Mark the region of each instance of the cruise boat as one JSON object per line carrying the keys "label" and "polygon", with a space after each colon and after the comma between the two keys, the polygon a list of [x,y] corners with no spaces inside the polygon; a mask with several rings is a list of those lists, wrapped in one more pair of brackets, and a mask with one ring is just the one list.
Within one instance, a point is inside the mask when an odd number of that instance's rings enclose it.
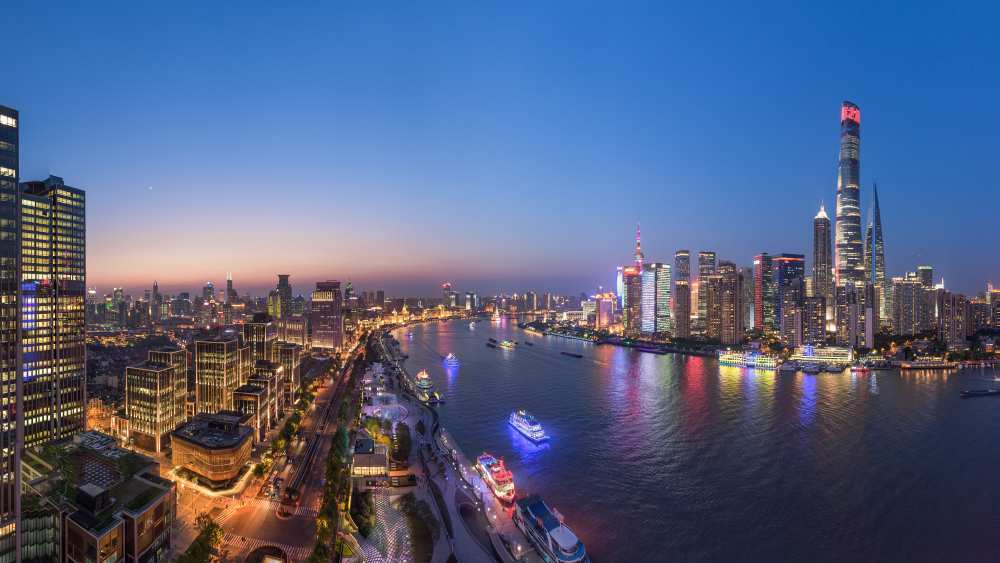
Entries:
{"label": "cruise boat", "polygon": [[578,563],[589,562],[584,545],[564,522],[561,514],[549,505],[537,494],[516,501],[513,517],[514,522],[543,556],[545,560],[555,563]]}
{"label": "cruise boat", "polygon": [[869,367],[860,363],[856,363],[851,366],[851,373],[859,373],[863,374],[871,371]]}
{"label": "cruise boat", "polygon": [[509,424],[530,440],[534,442],[538,442],[545,441],[549,439],[541,425],[533,416],[523,409],[519,409],[511,413],[508,420]]}
{"label": "cruise boat", "polygon": [[811,374],[817,374],[821,373],[823,369],[820,364],[812,363],[803,364],[801,368],[804,373]]}
{"label": "cruise boat", "polygon": [[477,459],[476,469],[477,469],[498,499],[505,502],[512,502],[515,495],[515,488],[511,472],[507,470],[502,459],[499,459],[488,453],[484,452]]}
{"label": "cruise boat", "polygon": [[958,364],[955,362],[950,362],[940,359],[933,358],[929,359],[919,359],[900,363],[900,368],[904,370],[913,369],[925,370],[946,369],[952,369],[956,368]]}
{"label": "cruise boat", "polygon": [[429,376],[426,370],[422,369],[416,374],[415,381],[415,385],[417,389],[417,396],[423,401],[428,402],[433,400],[437,395],[434,391],[434,385]]}
{"label": "cruise boat", "polygon": [[458,359],[453,353],[449,353],[444,359],[445,363],[450,366],[456,366],[460,363]]}
{"label": "cruise boat", "polygon": [[779,363],[777,359],[771,356],[752,351],[748,352],[725,350],[719,352],[719,364],[734,367],[744,367],[753,368],[759,370],[773,370],[777,369]]}
{"label": "cruise boat", "polygon": [[516,343],[510,340],[505,339],[499,343],[500,348],[507,349],[513,349],[516,345]]}

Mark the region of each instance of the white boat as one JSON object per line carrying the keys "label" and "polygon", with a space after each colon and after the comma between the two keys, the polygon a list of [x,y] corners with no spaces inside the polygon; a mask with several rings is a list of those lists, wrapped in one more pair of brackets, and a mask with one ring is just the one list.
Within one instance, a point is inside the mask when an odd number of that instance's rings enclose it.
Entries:
{"label": "white boat", "polygon": [[549,439],[540,423],[529,413],[523,409],[519,409],[510,414],[508,420],[509,424],[530,440],[534,442],[538,442],[545,441]]}
{"label": "white boat", "polygon": [[444,359],[445,363],[450,366],[455,366],[459,364],[459,360],[453,353],[449,353]]}
{"label": "white boat", "polygon": [[539,495],[532,495],[516,501],[513,519],[515,523],[538,550],[545,560],[555,563],[581,563],[589,561],[584,544],[564,522],[561,513],[549,507]]}
{"label": "white boat", "polygon": [[501,348],[506,349],[513,349],[516,345],[516,343],[510,340],[504,339],[506,340],[501,341],[499,345]]}

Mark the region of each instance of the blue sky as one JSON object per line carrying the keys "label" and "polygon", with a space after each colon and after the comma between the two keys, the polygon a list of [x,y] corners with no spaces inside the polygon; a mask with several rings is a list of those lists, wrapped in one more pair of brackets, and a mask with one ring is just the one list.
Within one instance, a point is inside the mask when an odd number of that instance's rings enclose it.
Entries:
{"label": "blue sky", "polygon": [[879,184],[889,274],[930,262],[957,291],[976,292],[990,279],[1000,283],[996,206],[995,139],[1000,126],[997,11],[988,5],[825,3],[404,3],[13,3],[7,9],[18,36],[0,101],[22,113],[22,176],[29,180],[53,173],[88,192],[88,265],[91,285],[193,287],[232,271],[240,289],[270,287],[275,272],[291,272],[297,292],[324,278],[352,279],[363,288],[385,287],[392,293],[433,293],[439,281],[452,280],[459,289],[588,291],[613,284],[614,265],[629,259],[635,223],[641,221],[647,259],[668,260],[677,248],[717,250],[720,257],[747,265],[758,251],[810,253],[811,219],[821,199],[834,207],[840,102],[847,98],[861,105],[863,206],[868,207],[872,180]]}

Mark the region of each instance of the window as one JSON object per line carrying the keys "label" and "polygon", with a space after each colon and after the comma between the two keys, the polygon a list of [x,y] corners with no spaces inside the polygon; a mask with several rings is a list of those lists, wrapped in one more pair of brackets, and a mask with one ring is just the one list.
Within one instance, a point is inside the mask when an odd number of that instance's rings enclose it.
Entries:
{"label": "window", "polygon": [[3,125],[15,128],[17,127],[17,119],[11,116],[7,115],[0,114],[0,125]]}

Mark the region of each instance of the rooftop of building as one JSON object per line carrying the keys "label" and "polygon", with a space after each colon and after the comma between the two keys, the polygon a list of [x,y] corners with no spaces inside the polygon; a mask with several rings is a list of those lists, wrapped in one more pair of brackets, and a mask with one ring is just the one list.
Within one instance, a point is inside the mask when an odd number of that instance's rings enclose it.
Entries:
{"label": "rooftop of building", "polygon": [[157,371],[167,369],[172,369],[171,365],[160,362],[157,362],[149,360],[145,360],[135,364],[128,366],[128,368],[144,369],[149,370],[153,370]]}
{"label": "rooftop of building", "polygon": [[248,384],[246,384],[239,387],[234,390],[234,394],[253,395],[261,395],[266,394],[266,389],[259,386]]}
{"label": "rooftop of building", "polygon": [[202,413],[197,415],[176,430],[171,433],[173,437],[210,449],[229,448],[237,445],[250,438],[253,431],[250,427],[241,424],[242,417],[239,413],[223,411],[215,414]]}

